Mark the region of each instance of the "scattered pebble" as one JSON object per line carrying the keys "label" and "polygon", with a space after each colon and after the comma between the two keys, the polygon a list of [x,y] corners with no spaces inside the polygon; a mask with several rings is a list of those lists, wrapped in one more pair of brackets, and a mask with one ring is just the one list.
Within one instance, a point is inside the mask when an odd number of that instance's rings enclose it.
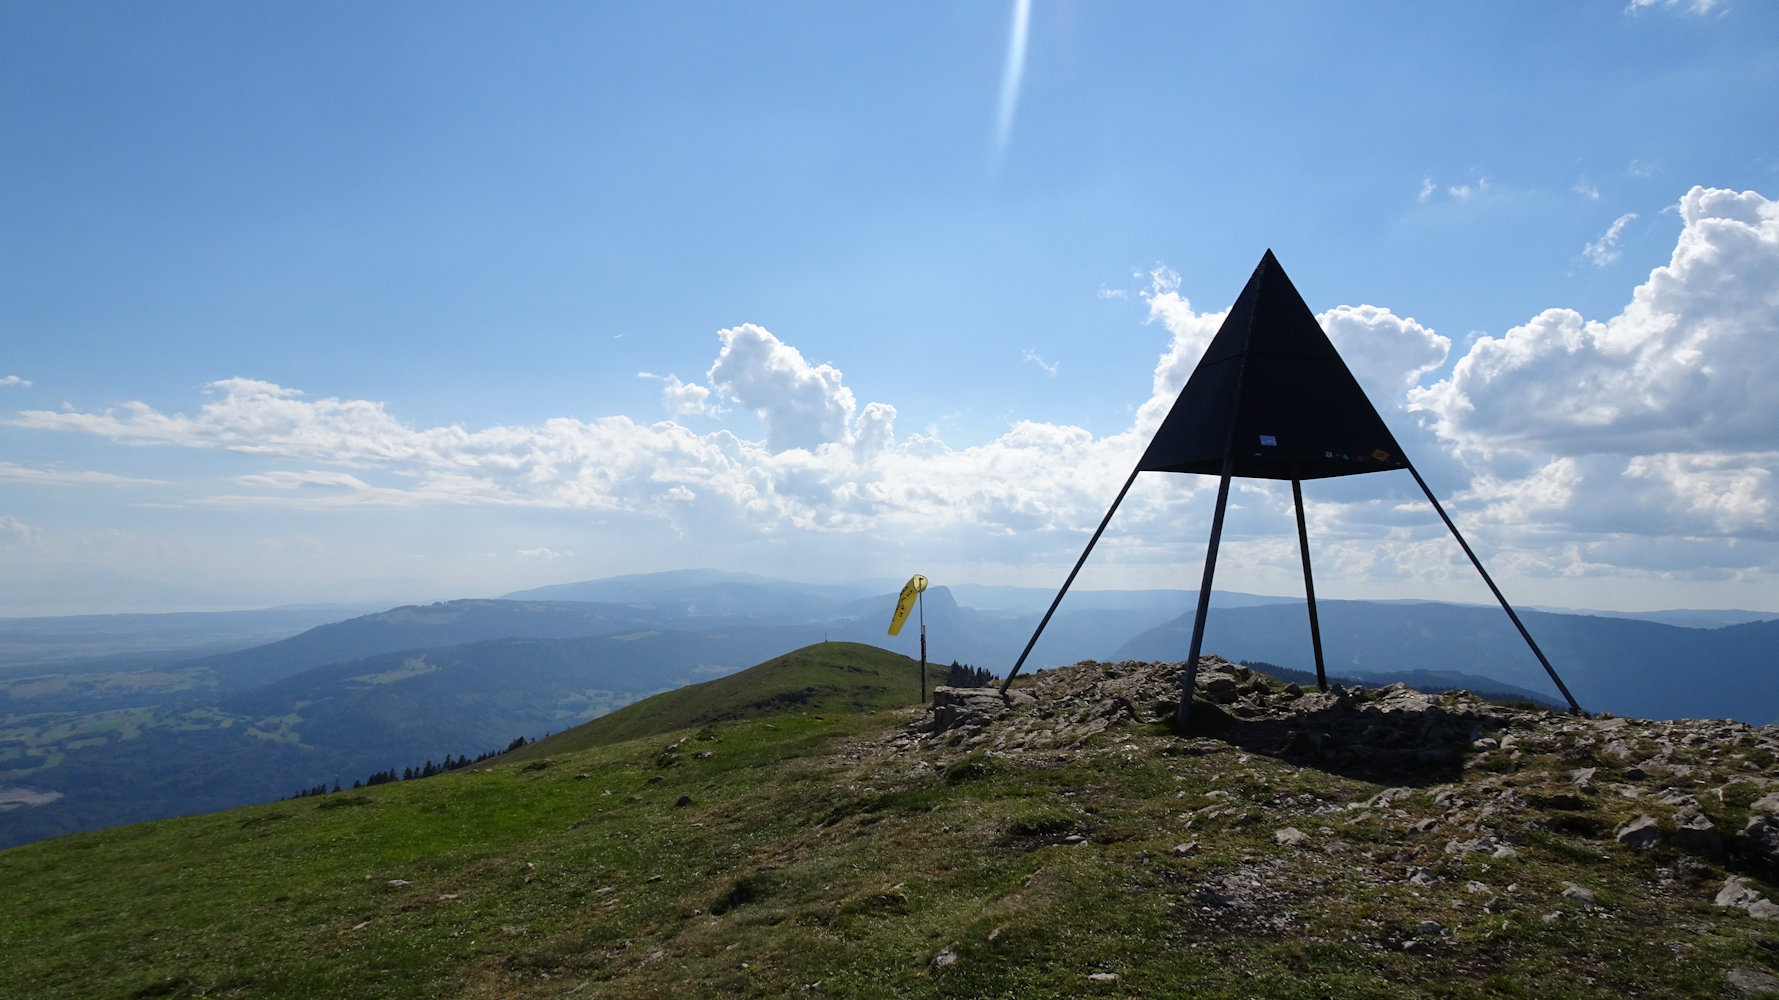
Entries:
{"label": "scattered pebble", "polygon": [[1563,882],[1564,888],[1560,894],[1565,898],[1580,902],[1588,906],[1593,906],[1596,902],[1595,892],[1587,888],[1579,886],[1571,882]]}

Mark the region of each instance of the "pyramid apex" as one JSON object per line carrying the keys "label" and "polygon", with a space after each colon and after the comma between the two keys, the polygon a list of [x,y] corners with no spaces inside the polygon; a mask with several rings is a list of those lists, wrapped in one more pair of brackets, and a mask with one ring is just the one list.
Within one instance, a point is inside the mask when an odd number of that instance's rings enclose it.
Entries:
{"label": "pyramid apex", "polygon": [[1219,475],[1228,458],[1232,475],[1245,478],[1308,479],[1352,475],[1407,467],[1399,447],[1269,247],[1212,340],[1139,463],[1139,470]]}

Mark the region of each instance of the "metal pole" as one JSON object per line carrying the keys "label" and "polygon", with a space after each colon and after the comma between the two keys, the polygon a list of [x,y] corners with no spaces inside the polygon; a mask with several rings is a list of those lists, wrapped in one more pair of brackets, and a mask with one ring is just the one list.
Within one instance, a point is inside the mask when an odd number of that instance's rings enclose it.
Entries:
{"label": "metal pole", "polygon": [[1000,688],[1004,696],[1013,679],[1017,675],[1064,596],[1138,475],[1140,468],[1133,470],[1071,571],[1022,652]]}
{"label": "metal pole", "polygon": [[1311,561],[1300,481],[1293,477],[1292,484],[1299,543],[1302,560],[1309,620],[1318,686],[1320,690],[1327,691],[1327,685],[1311,565]]}
{"label": "metal pole", "polygon": [[1189,719],[1191,701],[1196,683],[1196,677],[1204,630],[1212,589],[1215,563],[1220,542],[1234,461],[1233,452],[1226,452],[1221,473],[1219,489],[1200,589],[1188,657],[1182,677],[1181,695],[1176,714],[1177,724],[1183,728]]}
{"label": "metal pole", "polygon": [[920,626],[920,670],[921,702],[926,702],[926,670],[927,658],[926,635],[924,624],[924,590],[917,595],[917,604]]}
{"label": "metal pole", "polygon": [[1555,685],[1565,698],[1572,712],[1581,714],[1582,710],[1491,577],[1412,463],[1404,457],[1404,463],[1434,508],[1458,542],[1498,601],[1535,655]]}

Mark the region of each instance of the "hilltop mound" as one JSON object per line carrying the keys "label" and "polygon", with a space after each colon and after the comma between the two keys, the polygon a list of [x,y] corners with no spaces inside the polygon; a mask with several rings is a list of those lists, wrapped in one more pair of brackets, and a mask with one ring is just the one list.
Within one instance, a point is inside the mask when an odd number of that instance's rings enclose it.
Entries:
{"label": "hilltop mound", "polygon": [[[642,738],[507,758],[430,779],[62,838],[0,852],[0,983],[28,984],[33,996],[473,996],[978,997],[1186,996],[1205,997],[1739,997],[1779,991],[1779,731],[1725,722],[1585,718],[1397,688],[1308,692],[1207,657],[1189,731],[1171,728],[1179,664],[1087,663],[1042,673],[1009,692],[941,689],[930,706],[850,713],[845,696],[764,716],[711,721],[656,712]],[[769,702],[804,670],[853,677],[813,646],[761,668],[781,686],[732,690],[702,710]],[[911,664],[884,663],[912,685]]]}
{"label": "hilltop mound", "polygon": [[[860,642],[826,642],[810,645],[724,677],[665,691],[529,745],[517,759],[588,748],[725,721],[807,711],[872,711],[918,703],[920,678],[918,661]],[[942,673],[929,665],[929,674],[940,677]]]}

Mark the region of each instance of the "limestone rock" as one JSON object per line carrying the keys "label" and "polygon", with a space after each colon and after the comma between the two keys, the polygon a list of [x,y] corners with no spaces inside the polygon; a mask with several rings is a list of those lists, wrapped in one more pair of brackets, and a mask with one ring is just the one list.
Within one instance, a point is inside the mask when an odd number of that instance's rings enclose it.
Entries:
{"label": "limestone rock", "polygon": [[1765,994],[1779,993],[1779,978],[1764,972],[1742,968],[1735,968],[1726,971],[1725,976],[1730,985],[1743,995],[1750,996]]}
{"label": "limestone rock", "polygon": [[936,733],[946,732],[965,726],[980,726],[1006,712],[1010,702],[1002,697],[997,688],[958,688],[939,686],[934,689],[930,717],[926,722],[925,731]]}
{"label": "limestone rock", "polygon": [[1656,819],[1648,815],[1640,815],[1618,827],[1614,835],[1616,840],[1636,850],[1648,850],[1656,845],[1660,840],[1660,833]]}
{"label": "limestone rock", "polygon": [[1572,882],[1563,882],[1565,887],[1560,894],[1565,898],[1570,899],[1591,907],[1596,904],[1596,896],[1593,891]]}
{"label": "limestone rock", "polygon": [[1406,798],[1413,794],[1413,789],[1405,787],[1392,787],[1378,793],[1371,798],[1364,801],[1362,805],[1366,808],[1378,808],[1383,807]]}
{"label": "limestone rock", "polygon": [[1715,860],[1721,860],[1725,855],[1724,845],[1715,825],[1705,815],[1699,814],[1692,817],[1676,829],[1669,839],[1674,846],[1684,851]]}
{"label": "limestone rock", "polygon": [[1274,842],[1281,846],[1301,846],[1309,841],[1309,836],[1299,829],[1292,827],[1284,827],[1274,832]]}
{"label": "limestone rock", "polygon": [[1750,904],[1747,908],[1750,915],[1757,918],[1770,920],[1779,918],[1779,906],[1767,899],[1761,898]]}
{"label": "limestone rock", "polygon": [[1727,877],[1723,885],[1714,898],[1714,905],[1747,909],[1754,903],[1763,899],[1757,891],[1747,884],[1747,878],[1740,876],[1732,875]]}
{"label": "limestone rock", "polygon": [[1236,700],[1238,690],[1238,686],[1234,678],[1227,676],[1212,676],[1207,679],[1201,677],[1199,687],[1210,700],[1219,704],[1229,704]]}
{"label": "limestone rock", "polygon": [[1746,849],[1770,863],[1779,863],[1779,824],[1771,815],[1756,814],[1751,816],[1740,835],[1740,841]]}

